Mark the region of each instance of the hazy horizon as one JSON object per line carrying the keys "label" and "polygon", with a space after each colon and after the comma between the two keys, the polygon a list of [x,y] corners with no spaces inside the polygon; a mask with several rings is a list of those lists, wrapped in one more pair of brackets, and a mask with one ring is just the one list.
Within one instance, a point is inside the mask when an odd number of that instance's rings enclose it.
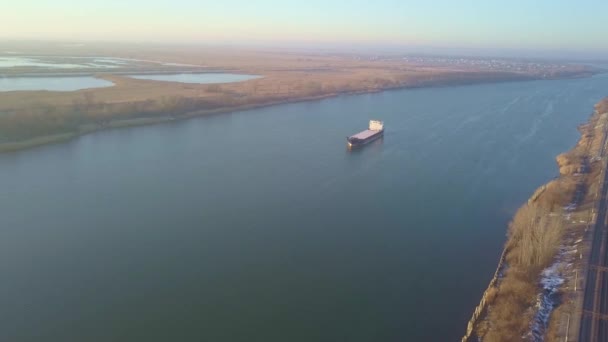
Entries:
{"label": "hazy horizon", "polygon": [[316,0],[305,3],[272,0],[249,2],[242,0],[231,0],[210,3],[185,0],[147,2],[108,0],[101,3],[85,3],[69,0],[49,2],[27,0],[12,4],[5,9],[4,31],[0,33],[0,40],[13,41],[29,40],[95,42],[140,42],[160,44],[211,44],[268,47],[327,49],[346,52],[372,48],[387,52],[551,58],[608,59],[608,48],[604,43],[603,13],[608,12],[608,3],[596,0],[584,0],[575,4],[564,0],[531,2],[518,0],[507,3],[494,1],[483,2],[438,0],[434,2],[381,0],[372,3],[356,0],[345,6]]}
{"label": "hazy horizon", "polygon": [[292,41],[252,42],[239,41],[225,42],[187,42],[161,41],[157,42],[136,40],[130,41],[93,40],[37,39],[0,39],[0,54],[28,54],[32,51],[28,48],[34,45],[36,50],[47,50],[52,54],[65,48],[83,48],[88,47],[93,48],[103,46],[108,47],[125,45],[130,47],[137,46],[147,47],[226,48],[259,51],[267,50],[272,51],[281,51],[297,53],[330,54],[377,55],[388,56],[392,55],[442,57],[457,58],[496,58],[559,61],[608,63],[608,51],[554,50],[502,48],[473,48],[442,46],[369,43]]}

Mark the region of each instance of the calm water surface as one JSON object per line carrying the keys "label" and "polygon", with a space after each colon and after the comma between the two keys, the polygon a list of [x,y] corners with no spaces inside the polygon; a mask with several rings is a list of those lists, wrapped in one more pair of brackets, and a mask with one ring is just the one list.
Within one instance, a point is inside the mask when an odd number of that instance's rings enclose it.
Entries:
{"label": "calm water surface", "polygon": [[11,91],[24,91],[37,90],[60,91],[73,91],[82,89],[106,87],[113,86],[112,82],[90,76],[57,76],[55,77],[10,77],[6,78],[0,77],[0,92]]}
{"label": "calm water surface", "polygon": [[9,57],[0,57],[0,71],[2,68],[23,67],[32,67],[48,69],[67,69],[82,68],[86,67],[85,65],[66,62],[65,60],[52,62],[51,61],[47,61],[33,57],[25,57],[21,56]]}
{"label": "calm water surface", "polygon": [[106,57],[75,57],[65,56],[61,57],[53,56],[0,56],[0,72],[3,68],[24,67],[42,69],[66,69],[101,68],[115,68],[132,60],[127,59]]}
{"label": "calm water surface", "polygon": [[[100,132],[66,143],[0,156],[0,303],[0,341],[456,341],[463,334],[466,322],[491,276],[500,253],[509,216],[540,185],[558,174],[553,157],[573,146],[579,137],[575,127],[587,119],[595,102],[608,93],[608,78],[512,83],[396,91],[277,106],[162,125]],[[352,154],[345,150],[345,137],[364,128],[370,118],[384,119],[387,127],[385,139]]]}

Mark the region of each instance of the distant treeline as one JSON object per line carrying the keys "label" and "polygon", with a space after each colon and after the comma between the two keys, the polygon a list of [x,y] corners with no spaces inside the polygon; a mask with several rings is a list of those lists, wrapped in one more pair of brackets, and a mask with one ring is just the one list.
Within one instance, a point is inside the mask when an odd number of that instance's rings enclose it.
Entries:
{"label": "distant treeline", "polygon": [[40,104],[33,104],[29,107],[17,110],[0,115],[0,142],[9,142],[29,139],[41,136],[66,133],[77,133],[80,129],[90,126],[96,126],[100,128],[115,120],[123,120],[141,118],[151,118],[172,116],[176,117],[195,110],[209,110],[237,104],[237,100],[222,96],[209,99],[203,98],[173,97],[164,97],[137,102],[111,103],[105,103],[95,102],[91,96],[84,96],[82,100],[75,101],[69,106],[56,106]]}
{"label": "distant treeline", "polygon": [[260,85],[256,82],[251,82],[251,89],[236,91],[220,85],[207,85],[205,96],[197,97],[175,96],[164,96],[141,101],[125,102],[104,102],[95,100],[94,92],[85,92],[69,105],[56,105],[33,102],[26,107],[0,113],[0,143],[21,141],[44,136],[68,133],[79,133],[83,130],[103,128],[118,120],[173,117],[177,118],[191,112],[233,108],[238,106],[270,104],[285,101],[345,93],[361,92],[404,87],[440,86],[486,82],[512,81],[530,79],[529,75],[499,72],[448,72],[442,73],[425,72],[390,76],[390,78],[372,77],[355,81],[337,82],[309,81],[297,80],[293,82]]}

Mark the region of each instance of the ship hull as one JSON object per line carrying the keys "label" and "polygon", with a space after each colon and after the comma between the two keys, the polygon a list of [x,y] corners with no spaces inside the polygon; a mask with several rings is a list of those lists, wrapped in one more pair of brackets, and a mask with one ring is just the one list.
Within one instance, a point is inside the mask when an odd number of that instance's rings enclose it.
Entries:
{"label": "ship hull", "polygon": [[347,146],[350,148],[355,148],[363,146],[368,144],[378,139],[383,136],[384,131],[382,130],[364,139],[354,139],[351,137],[347,138]]}

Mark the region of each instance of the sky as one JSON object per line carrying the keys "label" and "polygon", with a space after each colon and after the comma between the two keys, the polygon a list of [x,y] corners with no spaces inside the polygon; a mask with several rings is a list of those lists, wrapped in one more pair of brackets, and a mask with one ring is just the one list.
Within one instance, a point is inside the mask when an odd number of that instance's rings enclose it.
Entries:
{"label": "sky", "polygon": [[85,40],[203,43],[295,43],[385,44],[389,45],[475,49],[507,49],[565,51],[587,51],[608,54],[607,0],[476,0],[352,0],[348,1],[314,0],[146,0],[0,0],[2,10],[0,14],[0,39]]}

